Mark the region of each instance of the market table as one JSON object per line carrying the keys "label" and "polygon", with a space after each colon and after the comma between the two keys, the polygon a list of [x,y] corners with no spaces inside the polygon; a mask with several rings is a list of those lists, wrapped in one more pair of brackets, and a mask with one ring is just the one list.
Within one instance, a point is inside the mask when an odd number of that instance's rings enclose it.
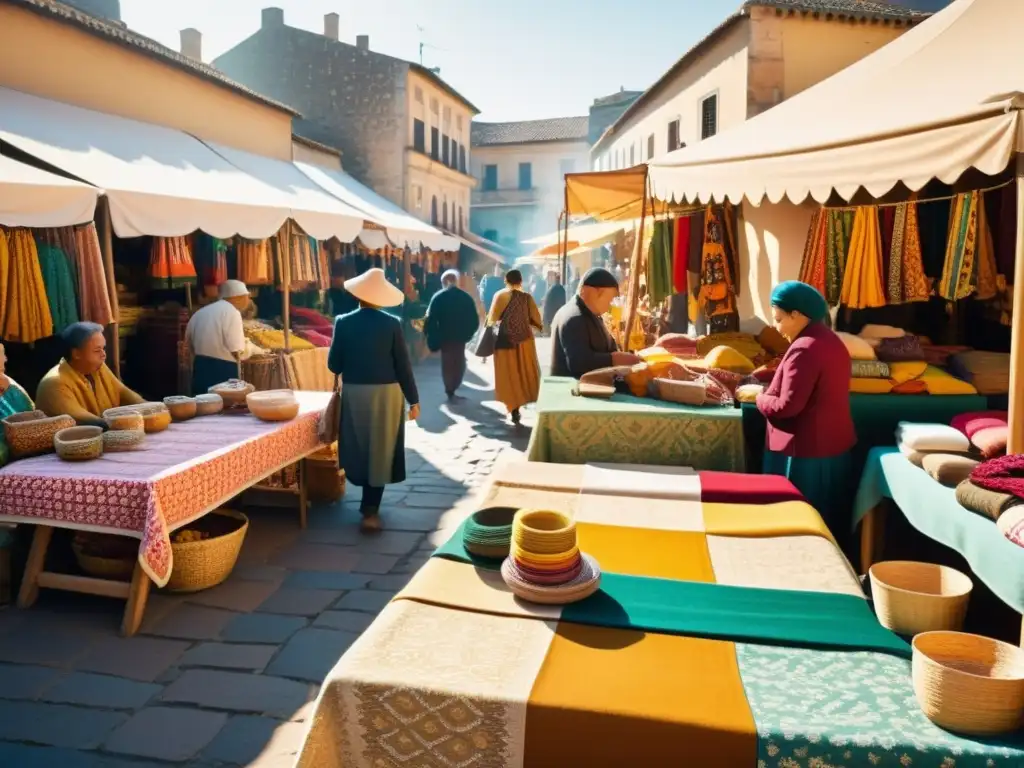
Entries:
{"label": "market table", "polygon": [[708,768],[848,766],[1010,766],[1024,761],[1023,745],[961,739],[932,726],[914,703],[907,644],[878,625],[848,564],[831,540],[821,518],[802,501],[764,506],[702,502],[700,483],[684,473],[643,483],[645,496],[631,496],[620,485],[626,472],[665,472],[663,467],[557,473],[553,465],[528,464],[500,472],[481,496],[480,505],[542,506],[575,514],[581,549],[596,557],[604,574],[600,592],[571,606],[537,606],[513,598],[491,562],[476,561],[461,545],[461,527],[342,657],[322,687],[297,767],[430,765],[507,767],[661,765],[697,765]]}
{"label": "market table", "polygon": [[529,460],[562,464],[581,464],[590,461],[661,465],[691,466],[700,469],[741,471],[744,460],[741,415],[735,408],[715,406],[694,407],[620,394],[604,399],[580,397],[572,394],[577,380],[564,377],[548,377],[543,379],[536,408],[537,418],[528,449]]}
{"label": "market table", "polygon": [[[262,422],[245,411],[213,415],[173,424],[164,432],[148,435],[141,449],[128,452],[108,453],[91,462],[65,462],[52,454],[17,461],[0,470],[0,521],[36,526],[18,601],[20,608],[34,604],[40,587],[128,599],[122,629],[127,636],[135,633],[140,625],[151,581],[159,587],[167,583],[173,567],[170,533],[219,507],[264,478],[308,456],[319,448],[318,422],[330,398],[330,393],[299,392],[300,413],[293,421],[273,423]],[[131,583],[45,571],[45,557],[55,528],[83,530],[140,538],[138,561]],[[300,519],[305,524],[305,485],[300,468]]]}
{"label": "market table", "polygon": [[[923,470],[912,463],[895,447],[874,449],[870,452],[856,496],[854,508],[854,526],[861,525],[861,568],[866,572],[874,560],[876,546],[882,533],[882,499],[891,499],[913,527],[929,538],[958,552],[993,593],[1018,613],[1024,613],[1024,553],[1001,533],[993,520],[966,509],[957,502],[954,489],[942,486]],[[1024,624],[1021,639],[1024,645]]]}

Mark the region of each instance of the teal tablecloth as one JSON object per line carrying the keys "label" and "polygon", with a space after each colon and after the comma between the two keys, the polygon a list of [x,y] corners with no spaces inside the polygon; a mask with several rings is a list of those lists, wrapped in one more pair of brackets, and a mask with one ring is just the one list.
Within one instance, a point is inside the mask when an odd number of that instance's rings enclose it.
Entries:
{"label": "teal tablecloth", "polygon": [[592,462],[687,466],[705,470],[743,471],[744,461],[742,418],[740,411],[731,407],[693,407],[618,394],[609,399],[587,398],[571,395],[577,382],[572,378],[548,377],[543,380],[537,405],[537,420],[528,449],[528,460],[564,464],[580,464]]}
{"label": "teal tablecloth", "polygon": [[884,498],[891,499],[914,528],[926,536],[954,550],[964,557],[976,575],[1004,602],[1020,613],[1024,613],[1024,551],[1004,537],[992,520],[967,510],[956,501],[954,490],[940,485],[923,470],[915,466],[894,447],[873,449],[869,455],[854,503],[854,526]]}

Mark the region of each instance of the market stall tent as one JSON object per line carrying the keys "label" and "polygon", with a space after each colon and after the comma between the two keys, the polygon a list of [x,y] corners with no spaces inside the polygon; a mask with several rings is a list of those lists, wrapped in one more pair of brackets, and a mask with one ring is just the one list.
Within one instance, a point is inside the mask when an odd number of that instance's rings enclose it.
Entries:
{"label": "market stall tent", "polygon": [[93,220],[98,196],[102,192],[95,187],[50,173],[0,155],[0,225],[10,227],[59,227],[86,223]]}
{"label": "market stall tent", "polygon": [[113,228],[118,236],[182,236],[200,230],[221,239],[237,235],[260,240],[275,235],[291,214],[292,199],[236,167],[194,137],[180,131],[89,110],[0,87],[0,141],[81,180],[102,188],[108,200]]}
{"label": "market stall tent", "polygon": [[369,219],[384,226],[389,239],[399,247],[418,248],[422,246],[435,251],[457,251],[460,245],[457,239],[418,219],[356,180],[345,172],[296,162],[295,166],[310,179],[324,190],[352,207],[363,212]]}

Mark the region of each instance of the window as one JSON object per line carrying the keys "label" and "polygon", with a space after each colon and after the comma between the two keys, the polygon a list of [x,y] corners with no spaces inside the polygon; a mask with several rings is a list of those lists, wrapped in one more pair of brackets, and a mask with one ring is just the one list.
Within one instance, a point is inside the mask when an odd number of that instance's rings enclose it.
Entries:
{"label": "window", "polygon": [[463,116],[460,114],[456,116],[456,124],[457,130],[461,132],[463,125]]}
{"label": "window", "polygon": [[438,208],[437,199],[436,195],[432,196],[431,209],[431,224],[437,225],[438,221]]}
{"label": "window", "polygon": [[485,165],[483,171],[484,171],[482,181],[483,191],[495,191],[498,187],[498,166],[496,165]]}
{"label": "window", "polygon": [[414,209],[417,211],[421,211],[423,206],[423,187],[420,185],[413,185],[413,197]]}
{"label": "window", "polygon": [[647,144],[647,159],[649,160],[654,157],[655,149],[655,138],[654,134],[648,135]]}
{"label": "window", "polygon": [[424,96],[422,88],[417,85],[414,90],[414,96],[415,102],[422,104],[424,101]]}
{"label": "window", "polygon": [[459,145],[459,154],[458,169],[461,173],[465,174],[467,172],[466,161],[466,151],[464,145]]}
{"label": "window", "polygon": [[564,176],[575,172],[575,158],[569,158],[560,160],[560,174]]}
{"label": "window", "polygon": [[425,124],[422,120],[414,119],[414,125],[413,146],[415,150],[422,153],[426,154],[425,137]]}
{"label": "window", "polygon": [[635,144],[631,143],[629,149],[629,167],[632,167],[636,165],[635,158]]}
{"label": "window", "polygon": [[449,165],[450,159],[450,145],[448,135],[442,135],[441,140],[442,162],[445,166]]}
{"label": "window", "polygon": [[442,204],[442,227],[447,230],[448,227],[448,204],[446,200]]}
{"label": "window", "polygon": [[712,94],[701,101],[701,139],[707,139],[717,134],[717,94]]}
{"label": "window", "polygon": [[460,205],[458,209],[458,235],[464,235],[464,224],[463,207]]}
{"label": "window", "polygon": [[439,111],[439,104],[437,98],[432,98],[430,102],[430,109],[431,113],[437,115]]}
{"label": "window", "polygon": [[532,189],[532,164],[528,162],[519,164],[519,190],[528,190]]}
{"label": "window", "polygon": [[680,122],[678,118],[668,123],[667,140],[667,150],[671,152],[679,147],[679,134]]}
{"label": "window", "polygon": [[430,155],[432,159],[437,160],[439,159],[440,146],[439,133],[439,129],[435,127],[431,127],[431,148]]}
{"label": "window", "polygon": [[458,159],[459,155],[458,153],[459,147],[456,139],[452,136],[451,143],[451,160],[449,167],[453,169],[457,169],[458,165]]}
{"label": "window", "polygon": [[445,106],[443,110],[443,124],[446,130],[450,128],[452,115],[452,111],[450,106]]}

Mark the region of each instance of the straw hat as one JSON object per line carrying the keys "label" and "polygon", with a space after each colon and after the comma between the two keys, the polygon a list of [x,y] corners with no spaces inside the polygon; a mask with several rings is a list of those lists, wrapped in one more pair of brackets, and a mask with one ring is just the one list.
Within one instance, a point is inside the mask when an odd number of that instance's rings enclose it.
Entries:
{"label": "straw hat", "polygon": [[357,299],[366,303],[379,307],[394,307],[402,304],[405,297],[401,290],[387,282],[384,271],[379,268],[373,268],[356,277],[345,281],[344,288]]}

